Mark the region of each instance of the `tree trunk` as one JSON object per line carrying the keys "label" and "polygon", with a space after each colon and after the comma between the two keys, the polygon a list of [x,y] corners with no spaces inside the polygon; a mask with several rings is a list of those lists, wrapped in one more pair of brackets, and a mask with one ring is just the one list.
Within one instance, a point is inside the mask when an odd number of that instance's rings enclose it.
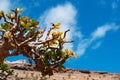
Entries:
{"label": "tree trunk", "polygon": [[10,56],[9,50],[14,48],[9,44],[11,43],[5,42],[7,43],[2,43],[4,44],[0,45],[0,62],[4,62],[4,59],[8,56]]}
{"label": "tree trunk", "polygon": [[3,59],[0,55],[0,62],[4,62],[4,57]]}

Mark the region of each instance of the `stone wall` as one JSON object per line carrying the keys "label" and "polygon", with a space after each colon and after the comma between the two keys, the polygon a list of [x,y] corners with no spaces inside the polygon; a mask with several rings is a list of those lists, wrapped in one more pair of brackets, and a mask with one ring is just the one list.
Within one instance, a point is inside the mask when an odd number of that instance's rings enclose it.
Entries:
{"label": "stone wall", "polygon": [[34,67],[36,66],[32,65],[34,66],[31,66],[25,63],[24,64],[22,63],[15,63],[11,62],[13,63],[7,63],[10,67],[14,69],[14,73],[11,77],[10,75],[7,80],[120,80],[120,74],[111,73],[105,72],[98,72],[86,70],[81,70],[67,69],[63,72],[62,73],[58,72],[60,73],[55,72],[54,75],[49,77],[50,76],[42,77],[40,72],[36,71],[35,71]]}
{"label": "stone wall", "polygon": [[65,72],[61,73],[54,73],[54,75],[49,77],[50,76],[42,77],[40,72],[34,71],[20,70],[16,70],[14,71],[14,75],[13,75],[9,77],[8,76],[8,80],[120,80],[120,74],[116,74],[104,72],[96,72],[84,70],[79,70],[67,69]]}

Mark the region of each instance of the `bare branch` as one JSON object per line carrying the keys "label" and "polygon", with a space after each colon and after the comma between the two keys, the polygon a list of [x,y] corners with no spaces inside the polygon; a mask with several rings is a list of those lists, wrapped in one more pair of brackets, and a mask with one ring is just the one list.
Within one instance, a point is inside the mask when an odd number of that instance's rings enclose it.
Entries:
{"label": "bare branch", "polygon": [[64,39],[66,36],[67,32],[69,32],[71,30],[69,29],[65,31],[64,34]]}
{"label": "bare branch", "polygon": [[51,41],[55,40],[54,39],[50,39],[42,42],[32,42],[32,44],[36,45],[48,43]]}
{"label": "bare branch", "polygon": [[33,37],[29,38],[23,42],[22,42],[18,45],[21,46],[33,40],[37,35],[36,33]]}
{"label": "bare branch", "polygon": [[12,25],[14,24],[8,21],[7,20],[4,14],[5,13],[2,13],[4,21],[7,23],[10,23],[8,24]]}
{"label": "bare branch", "polygon": [[14,10],[13,12],[15,13],[15,21],[17,24],[18,20],[18,15],[17,11]]}
{"label": "bare branch", "polygon": [[44,29],[41,35],[37,37],[36,42],[40,42],[39,39],[42,38],[45,31]]}
{"label": "bare branch", "polygon": [[12,32],[13,37],[12,37],[14,42],[17,48],[19,45],[16,40],[15,37],[14,33]]}
{"label": "bare branch", "polygon": [[49,36],[51,31],[52,31],[53,28],[50,28],[48,31],[47,35],[45,40],[47,40]]}
{"label": "bare branch", "polygon": [[18,15],[17,24],[17,29],[21,31],[20,27],[18,27],[18,25],[20,21],[20,15]]}
{"label": "bare branch", "polygon": [[66,41],[63,43],[71,43],[75,41],[72,40],[70,41]]}
{"label": "bare branch", "polygon": [[49,64],[49,66],[55,66],[53,65],[58,64],[65,61],[69,56],[67,54],[65,57],[59,60]]}
{"label": "bare branch", "polygon": [[58,50],[60,48],[56,47],[48,47],[48,49],[52,49],[53,50],[57,49]]}

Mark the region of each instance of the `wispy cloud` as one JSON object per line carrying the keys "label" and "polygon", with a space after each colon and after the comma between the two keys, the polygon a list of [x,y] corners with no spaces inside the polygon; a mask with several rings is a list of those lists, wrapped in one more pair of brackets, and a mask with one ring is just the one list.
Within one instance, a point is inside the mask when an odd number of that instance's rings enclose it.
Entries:
{"label": "wispy cloud", "polygon": [[76,55],[80,57],[81,56],[85,53],[86,50],[92,42],[91,41],[90,39],[85,39],[81,40],[78,44],[76,54],[78,54]]}
{"label": "wispy cloud", "polygon": [[[61,28],[61,29],[59,30],[64,31],[68,29],[72,30],[68,33],[67,38],[69,40],[71,40],[73,36],[73,33],[75,33],[76,21],[75,17],[76,19],[76,14],[77,12],[74,6],[70,3],[65,3],[67,4],[59,5],[50,9],[46,11],[45,12],[40,18],[40,23],[41,21],[42,25],[47,26],[48,29],[51,25],[50,24],[51,22],[55,23],[60,22],[62,23]],[[71,49],[72,49],[73,45],[74,44],[66,44],[65,47],[67,47]]]}
{"label": "wispy cloud", "polygon": [[106,24],[97,28],[92,34],[91,36],[91,40],[97,40],[95,39],[103,38],[106,34],[108,31],[113,30],[118,30],[119,29],[119,25],[118,27],[115,23],[110,23],[112,24]]}
{"label": "wispy cloud", "polygon": [[10,10],[11,5],[10,0],[1,0],[0,3],[0,10],[4,10],[2,11],[7,12]]}
{"label": "wispy cloud", "polygon": [[92,49],[96,49],[100,47],[102,43],[102,41],[97,42],[94,46],[93,44]]}
{"label": "wispy cloud", "polygon": [[99,3],[103,6],[101,7],[105,6],[103,7],[109,7],[114,10],[118,8],[120,0],[106,1],[108,0],[100,0],[100,2]]}
{"label": "wispy cloud", "polygon": [[[92,45],[94,41],[95,42],[97,40],[99,40],[105,37],[106,34],[110,31],[115,31],[119,29],[119,26],[114,23],[110,23],[112,24],[106,24],[97,28],[94,32],[93,31],[88,39],[82,39],[82,40],[79,44],[77,48],[77,52],[76,52],[78,56],[79,56],[83,55],[88,47],[90,47],[91,43]],[[94,46],[93,48],[95,49],[99,47],[101,45],[101,41],[100,44],[98,41]]]}

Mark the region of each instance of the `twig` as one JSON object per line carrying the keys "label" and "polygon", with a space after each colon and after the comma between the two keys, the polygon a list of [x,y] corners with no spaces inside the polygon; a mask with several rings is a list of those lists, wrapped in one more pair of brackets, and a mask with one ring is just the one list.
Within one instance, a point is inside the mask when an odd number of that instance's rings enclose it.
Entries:
{"label": "twig", "polygon": [[70,56],[66,55],[65,57],[59,60],[49,64],[49,66],[54,66],[52,65],[59,64],[61,62],[63,62]]}
{"label": "twig", "polygon": [[50,33],[53,28],[50,28],[48,31],[47,35],[45,39],[46,41],[48,38]]}
{"label": "twig", "polygon": [[22,45],[27,43],[32,40],[38,35],[36,33],[33,37],[29,38],[23,42],[20,43],[19,46],[23,46]]}
{"label": "twig", "polygon": [[65,31],[64,34],[64,39],[66,36],[67,32],[69,32],[71,30],[69,29]]}
{"label": "twig", "polygon": [[7,20],[4,14],[5,13],[2,13],[4,21],[7,23],[11,24],[13,27],[13,23],[12,23],[8,21]]}
{"label": "twig", "polygon": [[71,43],[75,41],[72,40],[70,41],[64,41],[64,43]]}

